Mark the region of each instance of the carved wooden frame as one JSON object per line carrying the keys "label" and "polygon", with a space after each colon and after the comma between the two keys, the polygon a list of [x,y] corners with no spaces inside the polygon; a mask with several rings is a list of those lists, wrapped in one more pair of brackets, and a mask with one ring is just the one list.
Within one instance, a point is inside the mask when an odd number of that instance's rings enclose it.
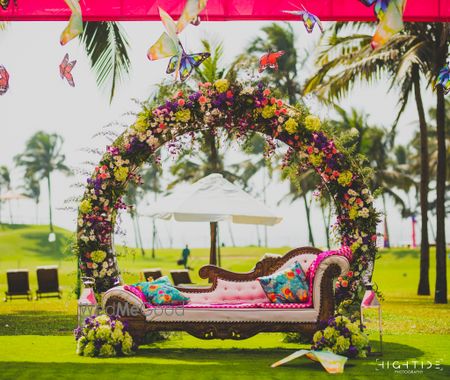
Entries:
{"label": "carved wooden frame", "polygon": [[[326,321],[333,316],[335,304],[334,295],[334,278],[340,274],[340,267],[336,264],[332,264],[327,267],[323,275],[320,286],[320,301],[318,319],[314,322],[276,322],[270,321],[250,322],[216,322],[212,321],[198,322],[147,322],[144,315],[136,316],[122,316],[122,320],[127,324],[128,330],[136,342],[140,343],[148,332],[161,331],[184,331],[198,338],[205,339],[245,339],[262,332],[297,332],[303,334],[306,338],[311,339],[314,332],[318,330],[321,321]],[[211,288],[179,287],[186,293],[212,292],[216,288],[218,279],[224,279],[228,281],[249,281],[254,280],[258,277],[268,275],[276,271],[292,258],[304,254],[317,254],[321,252],[319,249],[311,247],[302,247],[290,251],[282,257],[267,257],[257,263],[252,271],[241,273],[231,272],[219,267],[208,265],[201,268],[199,272],[201,278],[208,279],[212,282]],[[128,302],[118,294],[109,298],[104,306],[109,313],[114,313],[118,310],[124,310],[119,305]]]}

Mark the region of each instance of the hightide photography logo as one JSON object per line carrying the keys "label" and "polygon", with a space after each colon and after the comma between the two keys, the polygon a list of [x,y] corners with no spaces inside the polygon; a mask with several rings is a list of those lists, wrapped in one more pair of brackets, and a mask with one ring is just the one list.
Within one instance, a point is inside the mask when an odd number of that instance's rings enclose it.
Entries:
{"label": "hightide photography logo", "polygon": [[442,363],[442,359],[438,360],[408,360],[404,361],[398,360],[390,360],[376,359],[376,371],[392,371],[397,374],[404,374],[419,375],[431,372],[439,372],[443,371]]}

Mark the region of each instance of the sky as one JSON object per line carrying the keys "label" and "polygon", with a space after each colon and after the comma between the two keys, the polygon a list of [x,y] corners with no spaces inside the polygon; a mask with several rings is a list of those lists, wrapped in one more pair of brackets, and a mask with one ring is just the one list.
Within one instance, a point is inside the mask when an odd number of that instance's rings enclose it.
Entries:
{"label": "sky", "polygon": [[[10,91],[0,98],[0,164],[11,168],[13,187],[20,190],[23,174],[20,169],[14,168],[13,157],[23,151],[26,142],[36,131],[56,132],[64,137],[64,152],[69,166],[77,170],[77,175],[70,178],[58,173],[53,176],[54,189],[53,194],[55,224],[70,230],[75,230],[76,213],[65,209],[68,198],[81,195],[83,189],[73,185],[87,180],[84,172],[89,173],[99,157],[85,152],[85,148],[104,149],[109,142],[104,135],[95,136],[111,122],[129,123],[131,119],[126,114],[140,109],[135,100],[146,100],[155,89],[155,84],[165,77],[166,60],[151,62],[146,58],[146,52],[164,30],[162,24],[155,22],[128,22],[122,24],[130,42],[131,73],[117,89],[116,96],[110,105],[108,90],[98,88],[83,49],[75,39],[63,48],[59,44],[59,36],[66,23],[22,23],[10,23],[7,30],[0,33],[0,64],[5,66],[10,74]],[[200,38],[206,38],[224,42],[224,65],[228,63],[248,45],[266,22],[204,22],[198,27],[189,26],[180,39],[188,51],[200,51]],[[301,202],[278,202],[288,191],[288,184],[274,183],[268,187],[267,204],[284,219],[280,224],[268,228],[268,246],[300,246],[309,244],[304,209]],[[367,113],[372,124],[388,127],[392,124],[397,112],[395,91],[388,93],[387,79],[370,85],[357,85],[348,97],[339,103],[345,109],[355,107]],[[183,223],[158,221],[158,245],[179,247],[187,243],[194,247],[206,247],[209,243],[209,227],[202,223]],[[12,202],[13,221],[24,223],[47,223],[47,192],[42,184],[42,199],[37,214],[32,201]],[[221,224],[221,238],[226,245],[231,244],[231,234],[238,245],[258,244],[258,234],[263,241],[263,227]],[[399,246],[411,242],[411,221],[402,219],[392,204],[388,201],[391,241]],[[319,34],[318,30],[309,36],[300,22],[292,24],[298,37],[296,43],[301,54],[309,54],[312,61]],[[398,141],[406,144],[417,129],[415,104],[410,104],[400,122]],[[58,66],[65,53],[78,62],[73,70],[76,87],[72,88],[60,78]],[[313,205],[312,219],[317,246],[324,246],[325,236],[320,209]],[[151,246],[151,219],[142,218],[143,241],[146,247]],[[333,116],[333,111],[323,107],[313,100],[309,100],[310,107],[323,118]],[[134,245],[133,231],[128,217],[124,214],[122,226],[128,233],[123,243]],[[253,195],[259,198],[263,195],[256,190],[262,187],[263,179],[261,173],[252,180]],[[425,106],[430,108],[433,99],[430,91],[424,90]],[[306,70],[298,73],[305,78],[315,67],[310,65]],[[137,211],[144,213],[150,199],[146,199]],[[237,160],[242,156],[236,151],[231,151],[230,160]],[[3,207],[2,220],[9,221],[7,207]]]}

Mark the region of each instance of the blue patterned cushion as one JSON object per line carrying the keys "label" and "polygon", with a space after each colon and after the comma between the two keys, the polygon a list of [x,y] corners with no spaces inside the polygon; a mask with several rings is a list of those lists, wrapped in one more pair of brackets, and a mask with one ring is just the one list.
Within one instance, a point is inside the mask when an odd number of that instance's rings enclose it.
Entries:
{"label": "blue patterned cushion", "polygon": [[172,305],[187,303],[189,300],[189,298],[184,296],[180,291],[173,286],[167,276],[164,276],[156,280],[148,282],[140,282],[132,285],[142,291],[147,299],[147,301],[157,305],[171,304]]}
{"label": "blue patterned cushion", "polygon": [[276,303],[303,303],[308,302],[309,286],[304,272],[299,263],[295,262],[294,266],[284,271],[273,274],[269,276],[259,277],[258,280],[270,301]]}

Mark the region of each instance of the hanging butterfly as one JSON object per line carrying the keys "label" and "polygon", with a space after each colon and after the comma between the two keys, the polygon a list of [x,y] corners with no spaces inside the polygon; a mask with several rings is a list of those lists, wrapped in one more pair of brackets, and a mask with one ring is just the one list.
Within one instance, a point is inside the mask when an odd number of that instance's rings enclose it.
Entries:
{"label": "hanging butterfly", "polygon": [[61,79],[66,79],[70,86],[75,87],[73,76],[71,72],[77,61],[76,60],[72,61],[69,62],[69,55],[66,53],[63,60],[59,66]]}
{"label": "hanging butterfly", "polygon": [[308,33],[312,33],[314,29],[315,25],[317,25],[320,29],[322,33],[323,31],[323,27],[321,22],[319,18],[315,15],[309,12],[303,5],[301,5],[303,9],[304,10],[297,10],[293,11],[287,10],[283,10],[284,13],[287,13],[295,15],[301,16],[305,27]]}
{"label": "hanging butterfly", "polygon": [[365,6],[370,6],[374,5],[374,12],[378,20],[378,26],[372,39],[371,46],[373,49],[377,49],[385,45],[391,37],[403,29],[404,25],[403,20],[403,14],[407,0],[360,0]]}
{"label": "hanging butterfly", "polygon": [[187,0],[184,8],[177,22],[177,33],[180,33],[189,23],[197,27],[201,22],[199,14],[206,6],[208,0]]}
{"label": "hanging butterfly", "polygon": [[201,63],[209,57],[211,53],[205,53],[187,54],[184,49],[179,39],[177,34],[183,30],[186,25],[190,22],[192,17],[196,17],[196,15],[192,15],[188,17],[181,17],[177,24],[173,20],[170,15],[161,8],[159,8],[159,13],[166,30],[160,37],[155,44],[151,46],[146,56],[151,60],[157,60],[169,57],[171,58],[165,73],[175,73],[175,79],[179,76],[181,81],[186,80],[189,76],[194,68],[198,67]]}
{"label": "hanging butterfly", "polygon": [[438,86],[438,85],[442,86],[446,95],[450,92],[450,69],[449,64],[446,64],[440,71],[438,75],[437,80],[436,86]]}
{"label": "hanging butterfly", "polygon": [[[0,0],[0,6],[4,9],[2,10],[6,10],[9,6],[10,2],[10,0]],[[17,7],[18,3],[17,5],[17,0],[14,0],[13,2],[15,7]]]}
{"label": "hanging butterfly", "polygon": [[79,35],[83,32],[83,24],[80,3],[79,5],[79,0],[64,0],[69,7],[72,12],[68,24],[61,34],[60,39],[60,44],[64,45]]}
{"label": "hanging butterfly", "polygon": [[0,66],[0,95],[2,95],[6,93],[8,91],[9,87],[9,74],[5,67],[1,65]]}
{"label": "hanging butterfly", "polygon": [[259,64],[259,71],[260,73],[267,69],[268,67],[274,69],[274,70],[278,70],[278,64],[277,60],[283,55],[285,54],[285,51],[279,51],[273,53],[269,52],[260,57]]}

